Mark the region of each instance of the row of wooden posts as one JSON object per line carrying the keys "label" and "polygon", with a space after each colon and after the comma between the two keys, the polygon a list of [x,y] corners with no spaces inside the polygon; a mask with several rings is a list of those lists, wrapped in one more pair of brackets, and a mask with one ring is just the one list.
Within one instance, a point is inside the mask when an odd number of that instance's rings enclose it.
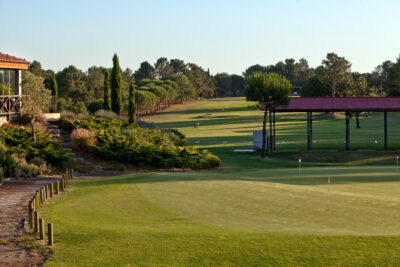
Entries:
{"label": "row of wooden posts", "polygon": [[[50,183],[38,189],[29,202],[29,207],[28,218],[30,227],[34,233],[39,233],[40,240],[45,240],[45,224],[44,219],[39,217],[38,209],[42,205],[48,200],[64,191],[66,187],[69,183],[69,180],[74,178],[74,174],[73,169],[67,169],[60,180],[55,182]],[[48,241],[48,245],[52,246],[54,243],[54,236],[53,225],[50,221],[47,225]]]}

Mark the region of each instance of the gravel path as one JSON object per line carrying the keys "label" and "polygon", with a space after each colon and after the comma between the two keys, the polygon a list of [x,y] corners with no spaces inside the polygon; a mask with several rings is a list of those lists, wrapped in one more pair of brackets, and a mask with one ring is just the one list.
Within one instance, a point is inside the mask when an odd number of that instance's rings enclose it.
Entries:
{"label": "gravel path", "polygon": [[44,255],[39,255],[35,252],[18,244],[19,243],[15,239],[26,232],[23,226],[24,219],[27,220],[28,208],[28,203],[34,193],[43,185],[47,184],[52,181],[56,181],[56,178],[33,178],[35,179],[13,180],[5,181],[1,187],[0,185],[0,266],[36,266],[45,260]]}

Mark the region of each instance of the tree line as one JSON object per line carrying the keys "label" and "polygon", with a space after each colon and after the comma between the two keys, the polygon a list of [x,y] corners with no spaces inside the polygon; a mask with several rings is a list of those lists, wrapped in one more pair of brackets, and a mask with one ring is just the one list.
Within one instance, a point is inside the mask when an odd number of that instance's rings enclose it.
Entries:
{"label": "tree line", "polygon": [[[255,73],[275,73],[283,76],[296,88],[300,88],[300,96],[400,96],[400,61],[392,62],[388,60],[379,65],[370,73],[351,72],[351,63],[345,58],[333,53],[328,53],[325,59],[321,60],[321,65],[315,68],[310,67],[307,60],[303,58],[297,61],[291,58],[280,61],[275,64],[264,66],[257,64],[249,67],[240,75],[224,73],[212,74],[195,63],[186,63],[182,60],[161,57],[153,64],[146,61],[141,63],[139,68],[135,72],[128,68],[121,70],[118,64],[118,81],[116,86],[120,87],[117,97],[120,104],[119,111],[129,112],[129,90],[131,82],[135,80],[135,105],[138,115],[150,114],[168,106],[172,103],[181,103],[190,99],[232,96],[244,96],[245,88],[249,76]],[[51,70],[43,70],[39,61],[35,61],[28,67],[32,73],[43,78],[46,88],[51,90],[58,101],[57,107],[59,111],[68,110],[78,113],[83,113],[101,108],[106,109],[112,109],[112,91],[107,91],[106,87],[111,87],[112,68],[92,66],[85,72],[71,65],[56,73]],[[111,100],[106,100],[109,96]]]}
{"label": "tree line", "polygon": [[314,68],[310,68],[306,59],[301,59],[297,62],[293,59],[287,59],[283,62],[281,61],[273,65],[266,66],[256,65],[251,66],[243,72],[243,76],[247,79],[252,73],[276,73],[281,75],[288,79],[294,87],[300,88],[300,95],[303,96],[394,96],[400,96],[400,57],[394,62],[386,61],[379,65],[371,73],[360,73],[351,71],[352,64],[345,58],[333,53],[328,53],[325,59],[323,59],[318,67]]}
{"label": "tree line", "polygon": [[[113,68],[108,68],[95,66],[91,67],[85,72],[71,65],[56,73],[52,70],[43,70],[40,63],[34,60],[28,69],[34,74],[43,78],[46,88],[52,91],[57,101],[57,111],[69,110],[78,113],[84,113],[98,109],[110,109],[117,113],[129,111],[130,86],[134,80],[135,94],[134,94],[138,115],[150,114],[168,106],[173,103],[181,103],[192,99],[213,97],[215,92],[215,84],[212,75],[206,70],[194,63],[186,63],[182,60],[176,59],[159,58],[153,65],[146,61],[141,63],[139,69],[134,72],[128,67],[124,71],[120,68],[117,55],[113,55]],[[117,91],[112,88],[119,88]]]}

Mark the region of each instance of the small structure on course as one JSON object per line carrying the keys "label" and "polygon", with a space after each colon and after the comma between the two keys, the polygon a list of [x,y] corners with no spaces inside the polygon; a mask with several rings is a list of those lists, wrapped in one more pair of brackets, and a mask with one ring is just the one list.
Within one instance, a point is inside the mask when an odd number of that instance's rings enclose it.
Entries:
{"label": "small structure on course", "polygon": [[3,119],[9,120],[11,116],[17,114],[21,111],[22,103],[21,70],[27,70],[30,63],[24,59],[4,54],[0,52],[0,124]]}
{"label": "small structure on course", "polygon": [[[271,136],[275,131],[275,112],[307,112],[307,146],[308,150],[312,150],[312,112],[345,112],[346,117],[345,122],[346,150],[350,150],[350,129],[349,124],[351,113],[362,112],[383,112],[384,114],[383,126],[384,142],[384,150],[388,149],[388,134],[387,112],[393,112],[400,111],[400,97],[302,97],[298,98],[292,98],[289,105],[286,107],[278,107],[273,114],[273,120],[272,124],[273,132],[270,131],[270,141],[275,139]],[[260,109],[264,110],[266,106],[262,105]]]}

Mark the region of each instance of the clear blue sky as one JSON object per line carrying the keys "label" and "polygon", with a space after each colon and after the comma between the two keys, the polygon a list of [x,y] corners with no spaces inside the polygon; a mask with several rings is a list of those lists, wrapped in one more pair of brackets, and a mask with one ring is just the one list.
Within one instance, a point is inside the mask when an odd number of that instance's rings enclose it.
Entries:
{"label": "clear blue sky", "polygon": [[148,0],[144,1],[64,0],[0,0],[0,19],[1,23],[0,52],[11,54],[31,60],[39,60],[44,68],[59,70],[69,65],[74,65],[84,70],[93,65],[111,66],[113,53],[117,52],[120,58],[121,67],[136,70],[142,61],[154,62],[159,57],[177,58],[196,63],[205,68],[210,68],[211,73],[224,72],[239,74],[250,65],[257,64],[268,65],[290,57],[297,60],[303,57],[314,67],[319,65],[328,52],[334,52],[346,58],[353,63],[352,71],[369,72],[386,60],[395,60],[400,54],[400,14],[400,1],[390,0],[371,1],[367,0],[328,1],[322,0],[200,0]]}

